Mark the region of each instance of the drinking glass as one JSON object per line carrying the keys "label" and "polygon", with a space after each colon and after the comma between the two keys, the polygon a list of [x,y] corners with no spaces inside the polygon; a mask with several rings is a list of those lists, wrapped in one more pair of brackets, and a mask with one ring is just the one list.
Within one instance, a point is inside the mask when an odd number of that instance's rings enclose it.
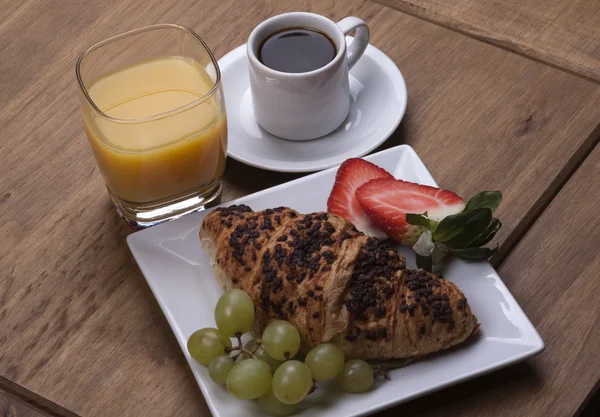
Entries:
{"label": "drinking glass", "polygon": [[220,73],[217,62],[205,42],[189,28],[170,24],[162,24],[143,28],[110,38],[91,47],[79,57],[76,67],[82,116],[91,148],[104,179],[110,196],[120,216],[133,228],[147,227],[202,208],[220,195],[227,150],[227,125]]}

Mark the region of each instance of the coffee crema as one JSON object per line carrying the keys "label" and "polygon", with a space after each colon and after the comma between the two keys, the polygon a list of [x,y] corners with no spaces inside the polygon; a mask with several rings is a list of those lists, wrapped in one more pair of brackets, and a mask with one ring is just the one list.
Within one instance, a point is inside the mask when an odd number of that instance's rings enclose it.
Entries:
{"label": "coffee crema", "polygon": [[273,70],[290,73],[303,73],[312,71],[323,67],[333,60],[337,53],[335,45],[331,39],[325,34],[315,29],[309,28],[286,28],[270,35],[263,41],[258,49],[258,58],[260,62]]}

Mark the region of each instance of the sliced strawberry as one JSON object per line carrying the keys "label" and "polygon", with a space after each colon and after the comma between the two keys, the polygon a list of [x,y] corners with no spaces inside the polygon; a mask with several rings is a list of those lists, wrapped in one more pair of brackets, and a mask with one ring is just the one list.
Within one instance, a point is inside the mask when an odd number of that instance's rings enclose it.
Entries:
{"label": "sliced strawberry", "polygon": [[373,222],[390,237],[404,245],[411,246],[415,243],[424,230],[423,227],[410,225],[406,221],[406,213],[412,213],[421,214],[425,212],[430,220],[441,221],[444,217],[461,212],[465,207],[465,202],[461,197],[450,191],[400,180],[384,178],[371,180],[357,189],[356,196],[361,206]]}
{"label": "sliced strawberry", "polygon": [[367,215],[363,210],[355,195],[357,188],[373,179],[382,178],[394,179],[392,175],[383,169],[374,164],[359,158],[351,158],[342,163],[337,172],[334,185],[327,203],[327,208],[328,212],[340,216],[353,223],[358,229],[366,234],[377,237],[385,238],[385,234],[383,233],[374,226]]}

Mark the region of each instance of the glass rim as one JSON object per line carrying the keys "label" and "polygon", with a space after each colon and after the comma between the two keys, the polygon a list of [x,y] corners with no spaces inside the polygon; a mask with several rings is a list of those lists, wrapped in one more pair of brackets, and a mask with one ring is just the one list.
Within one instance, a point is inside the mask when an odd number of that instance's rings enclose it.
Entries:
{"label": "glass rim", "polygon": [[[204,102],[215,94],[221,83],[221,73],[216,59],[212,52],[204,40],[196,33],[192,30],[182,25],[165,23],[152,25],[136,29],[108,38],[93,45],[84,51],[78,58],[76,64],[76,74],[79,86],[88,102],[97,113],[102,117],[113,122],[124,123],[136,123],[147,122],[164,118],[184,111]],[[194,37],[204,48],[208,54],[216,70],[216,79],[212,88],[205,94],[192,102],[168,111],[140,118],[132,119],[126,119],[116,118],[108,115],[99,109],[89,94],[82,78],[80,69],[82,61],[92,52],[110,43],[124,38],[155,29],[176,29],[186,32]]]}

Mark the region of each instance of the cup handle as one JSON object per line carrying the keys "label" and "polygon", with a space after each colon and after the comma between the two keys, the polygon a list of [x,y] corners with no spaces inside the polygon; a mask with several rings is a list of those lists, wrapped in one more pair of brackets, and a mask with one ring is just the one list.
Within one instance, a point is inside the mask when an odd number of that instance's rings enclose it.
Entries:
{"label": "cup handle", "polygon": [[347,35],[354,30],[357,30],[353,41],[347,46],[348,68],[351,69],[361,57],[369,44],[370,34],[368,25],[362,20],[354,16],[350,16],[343,19],[337,23],[337,24],[345,35]]}

